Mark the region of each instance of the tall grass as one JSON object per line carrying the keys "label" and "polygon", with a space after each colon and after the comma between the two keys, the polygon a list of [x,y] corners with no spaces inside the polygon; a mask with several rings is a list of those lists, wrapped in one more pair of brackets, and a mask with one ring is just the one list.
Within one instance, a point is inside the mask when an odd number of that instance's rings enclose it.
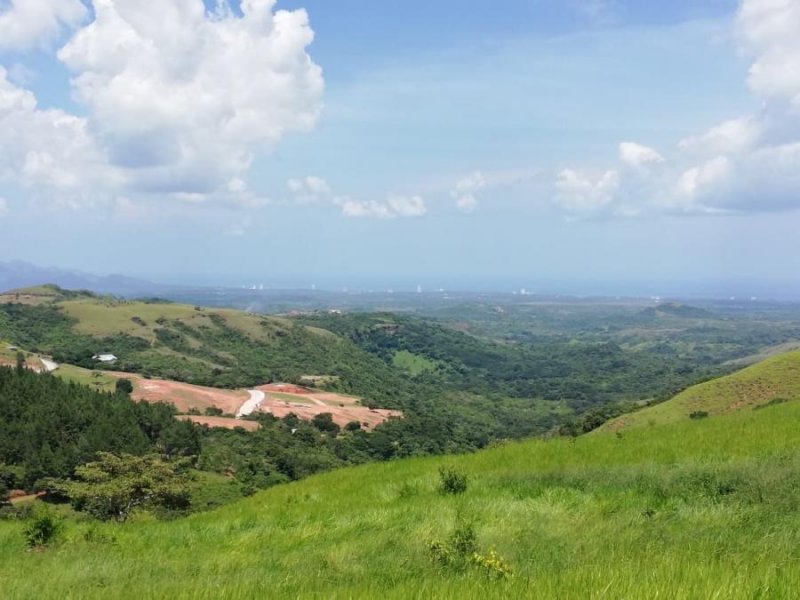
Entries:
{"label": "tall grass", "polygon": [[[0,522],[0,588],[3,598],[507,598],[792,598],[800,585],[800,407],[792,402],[727,416],[628,431],[623,435],[603,434],[574,439],[510,444],[468,456],[406,460],[345,469],[272,489],[222,509],[174,522],[159,522],[144,518],[121,526],[71,521],[63,532],[61,544],[42,552],[26,552],[22,523]],[[473,523],[481,551],[493,549],[515,569],[512,578],[490,579],[477,570],[448,571],[430,559],[428,541],[447,538],[459,519]],[[468,475],[468,491],[458,495],[439,494],[439,468],[445,466]]]}

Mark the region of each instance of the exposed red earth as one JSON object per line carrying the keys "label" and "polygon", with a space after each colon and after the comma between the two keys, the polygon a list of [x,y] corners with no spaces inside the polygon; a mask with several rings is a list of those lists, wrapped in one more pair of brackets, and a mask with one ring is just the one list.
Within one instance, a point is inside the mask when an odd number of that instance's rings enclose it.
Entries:
{"label": "exposed red earth", "polygon": [[260,426],[257,422],[248,420],[222,417],[216,417],[189,415],[181,415],[177,418],[184,420],[188,420],[200,425],[211,427],[221,427],[231,429],[239,427],[249,431],[256,431]]}
{"label": "exposed red earth", "polygon": [[148,402],[164,402],[173,404],[179,411],[185,413],[192,409],[203,411],[207,408],[214,407],[221,409],[225,413],[235,414],[238,409],[248,398],[249,394],[243,390],[227,390],[207,387],[172,381],[155,379],[147,379],[117,372],[115,375],[130,378],[134,386],[134,390],[131,396],[134,400],[144,400]]}
{"label": "exposed red earth", "polygon": [[341,426],[357,420],[365,429],[371,429],[393,417],[402,417],[402,412],[388,409],[371,409],[360,404],[359,398],[328,392],[324,392],[291,384],[273,383],[254,388],[266,393],[266,397],[259,407],[260,411],[270,413],[280,418],[292,413],[304,420],[309,420],[318,414],[330,413],[334,422]]}

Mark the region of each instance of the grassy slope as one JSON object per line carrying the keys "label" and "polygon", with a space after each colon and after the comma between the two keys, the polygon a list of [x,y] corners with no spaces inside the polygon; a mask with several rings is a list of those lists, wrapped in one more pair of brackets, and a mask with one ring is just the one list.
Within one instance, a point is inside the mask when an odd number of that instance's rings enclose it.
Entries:
{"label": "grassy slope", "polygon": [[[71,523],[60,546],[41,553],[24,551],[20,524],[0,521],[0,586],[7,598],[256,598],[404,598],[421,597],[474,598],[791,598],[800,586],[800,428],[800,404],[792,402],[756,411],[743,411],[718,419],[688,420],[653,428],[633,429],[622,436],[604,435],[511,444],[468,456],[406,460],[345,469],[268,490],[242,502],[177,522],[132,522],[121,526]],[[446,537],[458,513],[475,523],[481,549],[493,547],[514,566],[515,574],[509,581],[493,581],[476,572],[461,574],[439,571],[429,560],[425,542]],[[444,463],[468,472],[471,484],[463,496],[442,496],[436,492],[437,468]]]}
{"label": "grassy slope", "polygon": [[[228,309],[199,310],[189,305],[165,303],[149,303],[129,301],[114,301],[91,299],[66,300],[59,303],[66,314],[78,320],[76,328],[80,332],[99,337],[121,333],[139,336],[151,341],[155,339],[154,330],[160,326],[156,323],[159,319],[180,320],[193,327],[212,325],[209,315],[220,315],[227,324],[259,341],[266,341],[264,327],[260,323],[265,322],[272,325],[274,329],[284,329],[289,326],[285,319],[250,314]],[[142,319],[144,326],[131,320],[135,317]],[[321,334],[322,330],[315,328],[306,329]],[[323,332],[328,336],[334,336],[329,332]]]}
{"label": "grassy slope", "polygon": [[604,425],[603,429],[617,430],[682,421],[695,411],[704,411],[713,416],[765,404],[777,398],[788,399],[800,398],[800,351],[794,351],[769,358],[728,376],[716,379],[691,387],[668,401],[644,409],[635,413],[624,415]]}

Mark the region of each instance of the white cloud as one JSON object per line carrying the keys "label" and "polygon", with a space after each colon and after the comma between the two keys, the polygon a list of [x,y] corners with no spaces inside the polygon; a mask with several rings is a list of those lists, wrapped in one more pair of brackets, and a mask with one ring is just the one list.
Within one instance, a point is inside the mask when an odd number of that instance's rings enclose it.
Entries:
{"label": "white cloud", "polygon": [[705,190],[716,185],[725,180],[729,176],[731,168],[730,160],[724,156],[718,156],[697,167],[693,167],[683,172],[677,183],[677,191],[680,196],[689,199],[693,199],[703,194]]}
{"label": "white cloud", "polygon": [[0,14],[0,46],[11,43],[3,28],[15,30],[15,40],[34,39],[31,23],[37,23],[40,38],[67,26],[77,29],[57,55],[72,72],[74,98],[87,106],[85,118],[57,109],[40,110],[34,94],[20,86],[30,74],[18,68],[15,80],[0,66],[0,177],[17,182],[72,207],[95,205],[102,196],[109,202],[121,195],[134,202],[138,195],[152,192],[184,202],[222,201],[249,207],[260,206],[268,201],[248,189],[244,179],[256,152],[275,146],[287,132],[313,129],[320,113],[324,84],[321,71],[305,51],[313,38],[305,11],[273,10],[275,0],[243,0],[240,15],[234,14],[226,0],[219,2],[214,12],[208,14],[201,0],[163,0],[155,11],[152,5],[135,0],[94,0],[95,20],[80,26],[87,14],[81,1],[75,0],[81,11],[65,0],[19,0]]}
{"label": "white cloud", "polygon": [[4,216],[8,211],[8,204],[6,200],[4,198],[0,197],[0,217]]}
{"label": "white cloud", "polygon": [[102,152],[91,134],[86,120],[57,109],[39,110],[35,96],[30,91],[20,88],[9,81],[7,72],[0,65],[0,179],[14,180],[27,187],[59,188],[74,195],[90,188],[98,187],[102,188],[122,182],[120,176],[108,167]]}
{"label": "white cloud", "polygon": [[762,134],[762,124],[753,116],[748,116],[729,120],[711,128],[706,132],[700,135],[688,137],[680,142],[679,147],[684,150],[697,151],[704,153],[738,153],[746,151],[754,146]]}
{"label": "white cloud", "polygon": [[342,214],[348,217],[361,218],[393,219],[400,217],[419,217],[425,215],[428,211],[421,196],[389,196],[385,202],[371,201],[361,201],[346,197],[339,197],[334,199],[334,203],[341,208]]}
{"label": "white cloud", "polygon": [[740,36],[746,49],[757,57],[749,69],[748,84],[753,91],[766,100],[782,102],[788,102],[796,110],[800,110],[800,3],[795,0],[743,0],[737,15],[737,22]]}
{"label": "white cloud", "polygon": [[619,171],[619,177],[594,181],[567,169],[558,176],[556,184],[558,203],[569,212],[597,210],[600,206],[609,214],[628,215],[651,211],[677,211],[689,213],[722,213],[726,212],[800,210],[800,0],[742,0],[737,16],[737,30],[744,51],[752,55],[753,61],[748,77],[749,88],[764,102],[758,113],[724,121],[699,134],[689,136],[680,142],[674,153],[665,158],[650,148],[629,142],[620,145],[620,161],[626,166],[647,167]]}
{"label": "white cloud", "polygon": [[324,84],[320,69],[305,52],[313,37],[305,10],[273,12],[274,0],[244,0],[241,6],[243,16],[237,16],[222,2],[216,12],[209,16],[199,0],[163,0],[157,8],[137,0],[95,0],[95,20],[78,30],[57,55],[73,73],[72,84],[76,99],[88,106],[90,127],[108,150],[108,162],[124,170],[131,186],[143,191],[209,193],[249,170],[255,150],[277,144],[288,131],[306,131],[312,129],[319,117]]}
{"label": "white cloud", "polygon": [[409,217],[419,217],[427,214],[427,208],[422,197],[417,195],[389,195],[384,201],[368,200],[358,200],[346,195],[337,195],[325,179],[315,176],[308,176],[304,178],[289,179],[286,185],[292,197],[293,202],[301,204],[322,203],[337,206],[345,217],[360,218],[391,219]]}
{"label": "white cloud", "polygon": [[88,12],[81,0],[12,0],[4,8],[0,2],[0,51],[9,50],[23,50],[38,46],[57,37],[62,31],[76,27],[87,18]]}
{"label": "white cloud", "polygon": [[451,197],[455,200],[457,208],[465,212],[471,212],[477,207],[477,199],[476,194],[487,186],[487,182],[480,170],[475,172],[457,182],[455,186],[450,192]]}
{"label": "white cloud", "polygon": [[330,199],[332,192],[331,188],[325,180],[319,177],[313,176],[309,176],[301,179],[291,179],[287,181],[287,187],[290,191],[295,201],[299,203],[312,203],[324,201]]}
{"label": "white cloud", "polygon": [[646,146],[633,142],[624,142],[619,145],[619,152],[621,160],[627,165],[635,167],[639,167],[654,163],[659,163],[664,161],[663,157],[655,150]]}
{"label": "white cloud", "polygon": [[607,171],[598,177],[594,177],[569,169],[564,169],[558,175],[556,183],[556,202],[565,211],[575,214],[587,214],[598,213],[610,205],[614,199],[615,194],[619,185],[619,174],[615,171]]}

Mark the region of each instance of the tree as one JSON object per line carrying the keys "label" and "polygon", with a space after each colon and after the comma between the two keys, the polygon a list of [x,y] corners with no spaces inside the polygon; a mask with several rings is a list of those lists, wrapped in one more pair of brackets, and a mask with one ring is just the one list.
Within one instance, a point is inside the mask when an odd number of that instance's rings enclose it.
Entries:
{"label": "tree", "polygon": [[116,381],[115,386],[115,391],[126,395],[130,395],[133,391],[133,384],[129,379],[125,378],[121,378]]}
{"label": "tree", "polygon": [[321,413],[314,416],[311,421],[312,425],[322,432],[330,434],[334,436],[338,434],[340,430],[339,425],[334,422],[331,413]]}
{"label": "tree", "polygon": [[61,480],[54,485],[57,490],[69,497],[75,508],[89,513],[102,520],[116,519],[119,523],[125,521],[133,509],[162,507],[172,509],[187,508],[189,504],[189,495],[185,470],[187,466],[186,461],[166,462],[156,455],[136,456],[125,454],[119,456],[109,453],[99,453],[97,461],[89,463],[76,469],[76,480]]}

